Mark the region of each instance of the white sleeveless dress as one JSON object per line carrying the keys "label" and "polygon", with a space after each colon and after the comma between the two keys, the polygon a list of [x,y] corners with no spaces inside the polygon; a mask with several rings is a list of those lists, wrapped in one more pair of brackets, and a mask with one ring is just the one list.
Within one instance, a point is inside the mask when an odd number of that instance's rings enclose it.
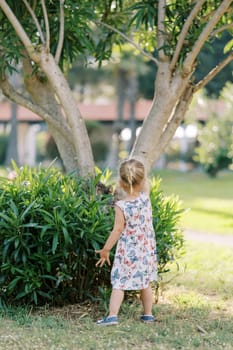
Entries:
{"label": "white sleeveless dress", "polygon": [[150,282],[157,280],[157,269],[156,248],[155,233],[153,228],[151,203],[148,194],[141,192],[137,198],[132,200],[121,200],[116,202],[116,204],[122,211],[124,215],[126,224],[124,229],[118,241],[111,274],[111,281],[113,289],[128,290],[139,290],[147,288]]}

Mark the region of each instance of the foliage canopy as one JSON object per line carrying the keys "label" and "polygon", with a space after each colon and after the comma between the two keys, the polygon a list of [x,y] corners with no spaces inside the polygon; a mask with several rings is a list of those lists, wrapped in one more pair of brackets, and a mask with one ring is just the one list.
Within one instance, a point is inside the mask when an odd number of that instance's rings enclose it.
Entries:
{"label": "foliage canopy", "polygon": [[[64,13],[64,39],[60,59],[60,64],[64,69],[81,55],[87,61],[90,55],[100,62],[111,57],[113,45],[122,44],[125,40],[127,35],[148,52],[154,52],[155,48],[159,50],[164,50],[165,55],[172,58],[176,50],[180,35],[191,12],[197,4],[193,1],[185,1],[185,0],[161,2],[157,0],[137,1],[110,0],[110,1],[97,0],[71,1],[73,0],[59,1],[50,0],[45,3],[33,0],[19,2],[8,0],[7,3],[29,36],[33,46],[39,50],[41,45],[49,45],[50,52],[55,56],[61,33],[61,7]],[[0,30],[2,64],[0,66],[1,70],[6,68],[11,72],[15,67],[15,63],[19,62],[22,56],[23,47],[17,35],[3,12],[0,13],[1,32]],[[179,63],[181,66],[186,56],[193,48],[196,42],[216,8],[221,4],[222,0],[209,0],[204,2],[187,30],[184,44],[181,49],[179,56]],[[222,36],[223,25],[232,33],[232,5],[227,12],[223,15],[215,28],[216,37]],[[163,31],[165,31],[166,39],[162,46],[158,48],[159,33],[158,28],[158,18],[159,6],[164,6],[165,16]],[[232,47],[232,41],[230,41],[226,51],[230,51]],[[211,43],[212,37],[207,40]]]}

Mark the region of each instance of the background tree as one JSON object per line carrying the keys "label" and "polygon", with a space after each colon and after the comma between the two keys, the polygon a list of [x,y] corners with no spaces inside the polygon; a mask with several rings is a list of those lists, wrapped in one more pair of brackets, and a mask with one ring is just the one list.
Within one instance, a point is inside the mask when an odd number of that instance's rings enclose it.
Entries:
{"label": "background tree", "polygon": [[233,84],[227,84],[221,92],[220,96],[218,101],[225,106],[225,110],[221,110],[221,114],[216,112],[212,114],[209,111],[210,117],[206,124],[199,127],[199,132],[198,139],[199,145],[195,148],[196,153],[194,159],[200,163],[204,169],[211,177],[215,177],[221,169],[227,169],[228,167],[232,167],[233,161],[233,121],[232,117],[233,101]]}
{"label": "background tree", "polygon": [[[67,171],[79,166],[80,174],[94,173],[94,164],[89,140],[84,122],[65,78],[66,67],[81,53],[86,59],[92,55],[99,63],[111,57],[113,44],[121,44],[126,41],[131,43],[138,51],[153,61],[157,68],[153,103],[133,148],[131,154],[143,158],[149,170],[160,155],[172,137],[178,125],[183,119],[194,93],[217,75],[233,58],[232,41],[226,46],[225,55],[212,70],[203,76],[201,80],[196,81],[195,76],[199,53],[206,42],[228,30],[232,33],[232,0],[167,1],[163,0],[131,1],[86,1],[78,2],[69,0],[51,1],[34,1],[24,0],[20,3],[12,0],[0,0],[1,40],[1,78],[0,82],[3,93],[15,102],[24,105],[44,118],[57,145]],[[12,63],[20,60],[23,62],[24,78],[26,94],[20,94],[10,86],[6,72],[12,71]],[[151,53],[157,48],[157,57],[153,57]],[[3,40],[6,36],[9,40]]]}
{"label": "background tree", "polygon": [[[225,30],[222,35],[215,38],[206,43],[201,50],[198,56],[197,65],[195,75],[195,81],[198,82],[210,71],[218,64],[218,62],[224,58],[224,48],[232,37],[232,35]],[[228,81],[229,82],[233,83],[233,61],[232,61],[222,69],[210,82],[206,84],[205,89],[209,97],[214,98],[218,97],[222,89]],[[148,99],[152,99],[154,95],[154,76],[156,76],[157,67],[155,66],[153,61],[149,60],[146,64],[148,68],[148,70],[142,74],[139,74],[139,91],[140,95]],[[157,53],[156,51],[152,54],[156,57]]]}
{"label": "background tree", "polygon": [[[214,38],[209,42],[205,44],[198,57],[198,63],[196,72],[195,76],[197,81],[201,80],[206,74],[218,64],[218,62],[224,59],[224,48],[231,39],[233,35],[224,30],[221,36]],[[205,87],[205,89],[209,97],[214,98],[218,97],[220,95],[221,91],[227,82],[233,83],[233,61],[232,61],[220,71],[218,75],[213,78]]]}

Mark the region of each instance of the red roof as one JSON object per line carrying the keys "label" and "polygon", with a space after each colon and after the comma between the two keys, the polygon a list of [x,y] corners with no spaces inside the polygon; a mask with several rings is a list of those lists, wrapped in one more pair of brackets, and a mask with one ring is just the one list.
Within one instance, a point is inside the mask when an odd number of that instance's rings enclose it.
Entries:
{"label": "red roof", "polygon": [[[117,102],[112,102],[107,104],[93,104],[79,103],[78,107],[82,115],[85,120],[106,121],[113,121],[117,119]],[[144,120],[148,113],[153,101],[149,100],[140,99],[136,104],[135,114],[136,120]],[[37,115],[29,110],[21,106],[18,106],[17,113],[17,117],[18,121],[27,122],[40,122],[41,118]],[[11,112],[11,107],[10,103],[0,103],[0,122],[7,122],[10,120]],[[129,119],[130,108],[127,102],[124,107],[124,118],[125,120]]]}
{"label": "red roof", "polygon": [[[37,121],[41,121],[41,118],[37,115],[29,110],[21,106],[18,106],[17,111],[17,117],[18,121],[30,121],[34,122]],[[0,106],[0,122],[7,122],[10,120],[11,112],[11,104],[9,103],[1,103]]]}

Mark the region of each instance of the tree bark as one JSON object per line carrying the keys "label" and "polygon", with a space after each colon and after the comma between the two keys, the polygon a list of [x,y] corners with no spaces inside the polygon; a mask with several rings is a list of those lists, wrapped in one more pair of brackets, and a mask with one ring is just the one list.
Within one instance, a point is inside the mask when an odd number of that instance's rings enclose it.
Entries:
{"label": "tree bark", "polygon": [[89,138],[87,132],[86,126],[84,121],[77,106],[77,102],[76,102],[65,78],[59,67],[56,63],[54,57],[50,54],[42,50],[41,53],[39,65],[41,69],[45,74],[49,82],[54,94],[58,99],[61,105],[62,110],[64,114],[64,118],[71,130],[71,134],[76,155],[75,158],[79,166],[80,175],[84,176],[89,175],[94,175],[94,162]]}
{"label": "tree bark", "polygon": [[[155,97],[148,115],[143,123],[141,131],[135,143],[131,153],[131,156],[137,157],[144,160],[145,165],[148,171],[149,171],[161,154],[161,149],[160,140],[163,134],[166,133],[166,126],[174,113],[175,109],[188,85],[190,76],[183,77],[180,71],[179,73],[172,77],[169,67],[169,62],[161,62],[159,65],[157,75],[155,90]],[[173,135],[171,133],[170,138],[171,139]]]}
{"label": "tree bark", "polygon": [[[60,105],[56,99],[51,87],[51,86],[45,76],[40,78],[40,74],[33,74],[33,72],[30,60],[25,57],[26,53],[25,52],[23,62],[24,76],[24,80],[27,91],[29,92],[33,103],[49,111],[49,114],[53,117],[49,120],[44,114],[44,119],[47,123],[49,131],[54,139],[64,166],[64,167],[68,173],[78,168],[78,163],[76,159],[75,152],[73,145],[73,136],[71,132],[71,128],[67,124],[66,120],[64,120],[64,116],[62,113]],[[53,122],[56,121],[60,123],[61,127],[57,128],[57,124]],[[65,128],[66,134],[63,133]]]}
{"label": "tree bark", "polygon": [[48,129],[54,140],[56,144],[58,150],[66,172],[71,172],[75,170],[79,171],[78,170],[78,165],[76,161],[75,152],[75,151],[71,142],[67,141],[60,132],[47,122],[48,128]]}

